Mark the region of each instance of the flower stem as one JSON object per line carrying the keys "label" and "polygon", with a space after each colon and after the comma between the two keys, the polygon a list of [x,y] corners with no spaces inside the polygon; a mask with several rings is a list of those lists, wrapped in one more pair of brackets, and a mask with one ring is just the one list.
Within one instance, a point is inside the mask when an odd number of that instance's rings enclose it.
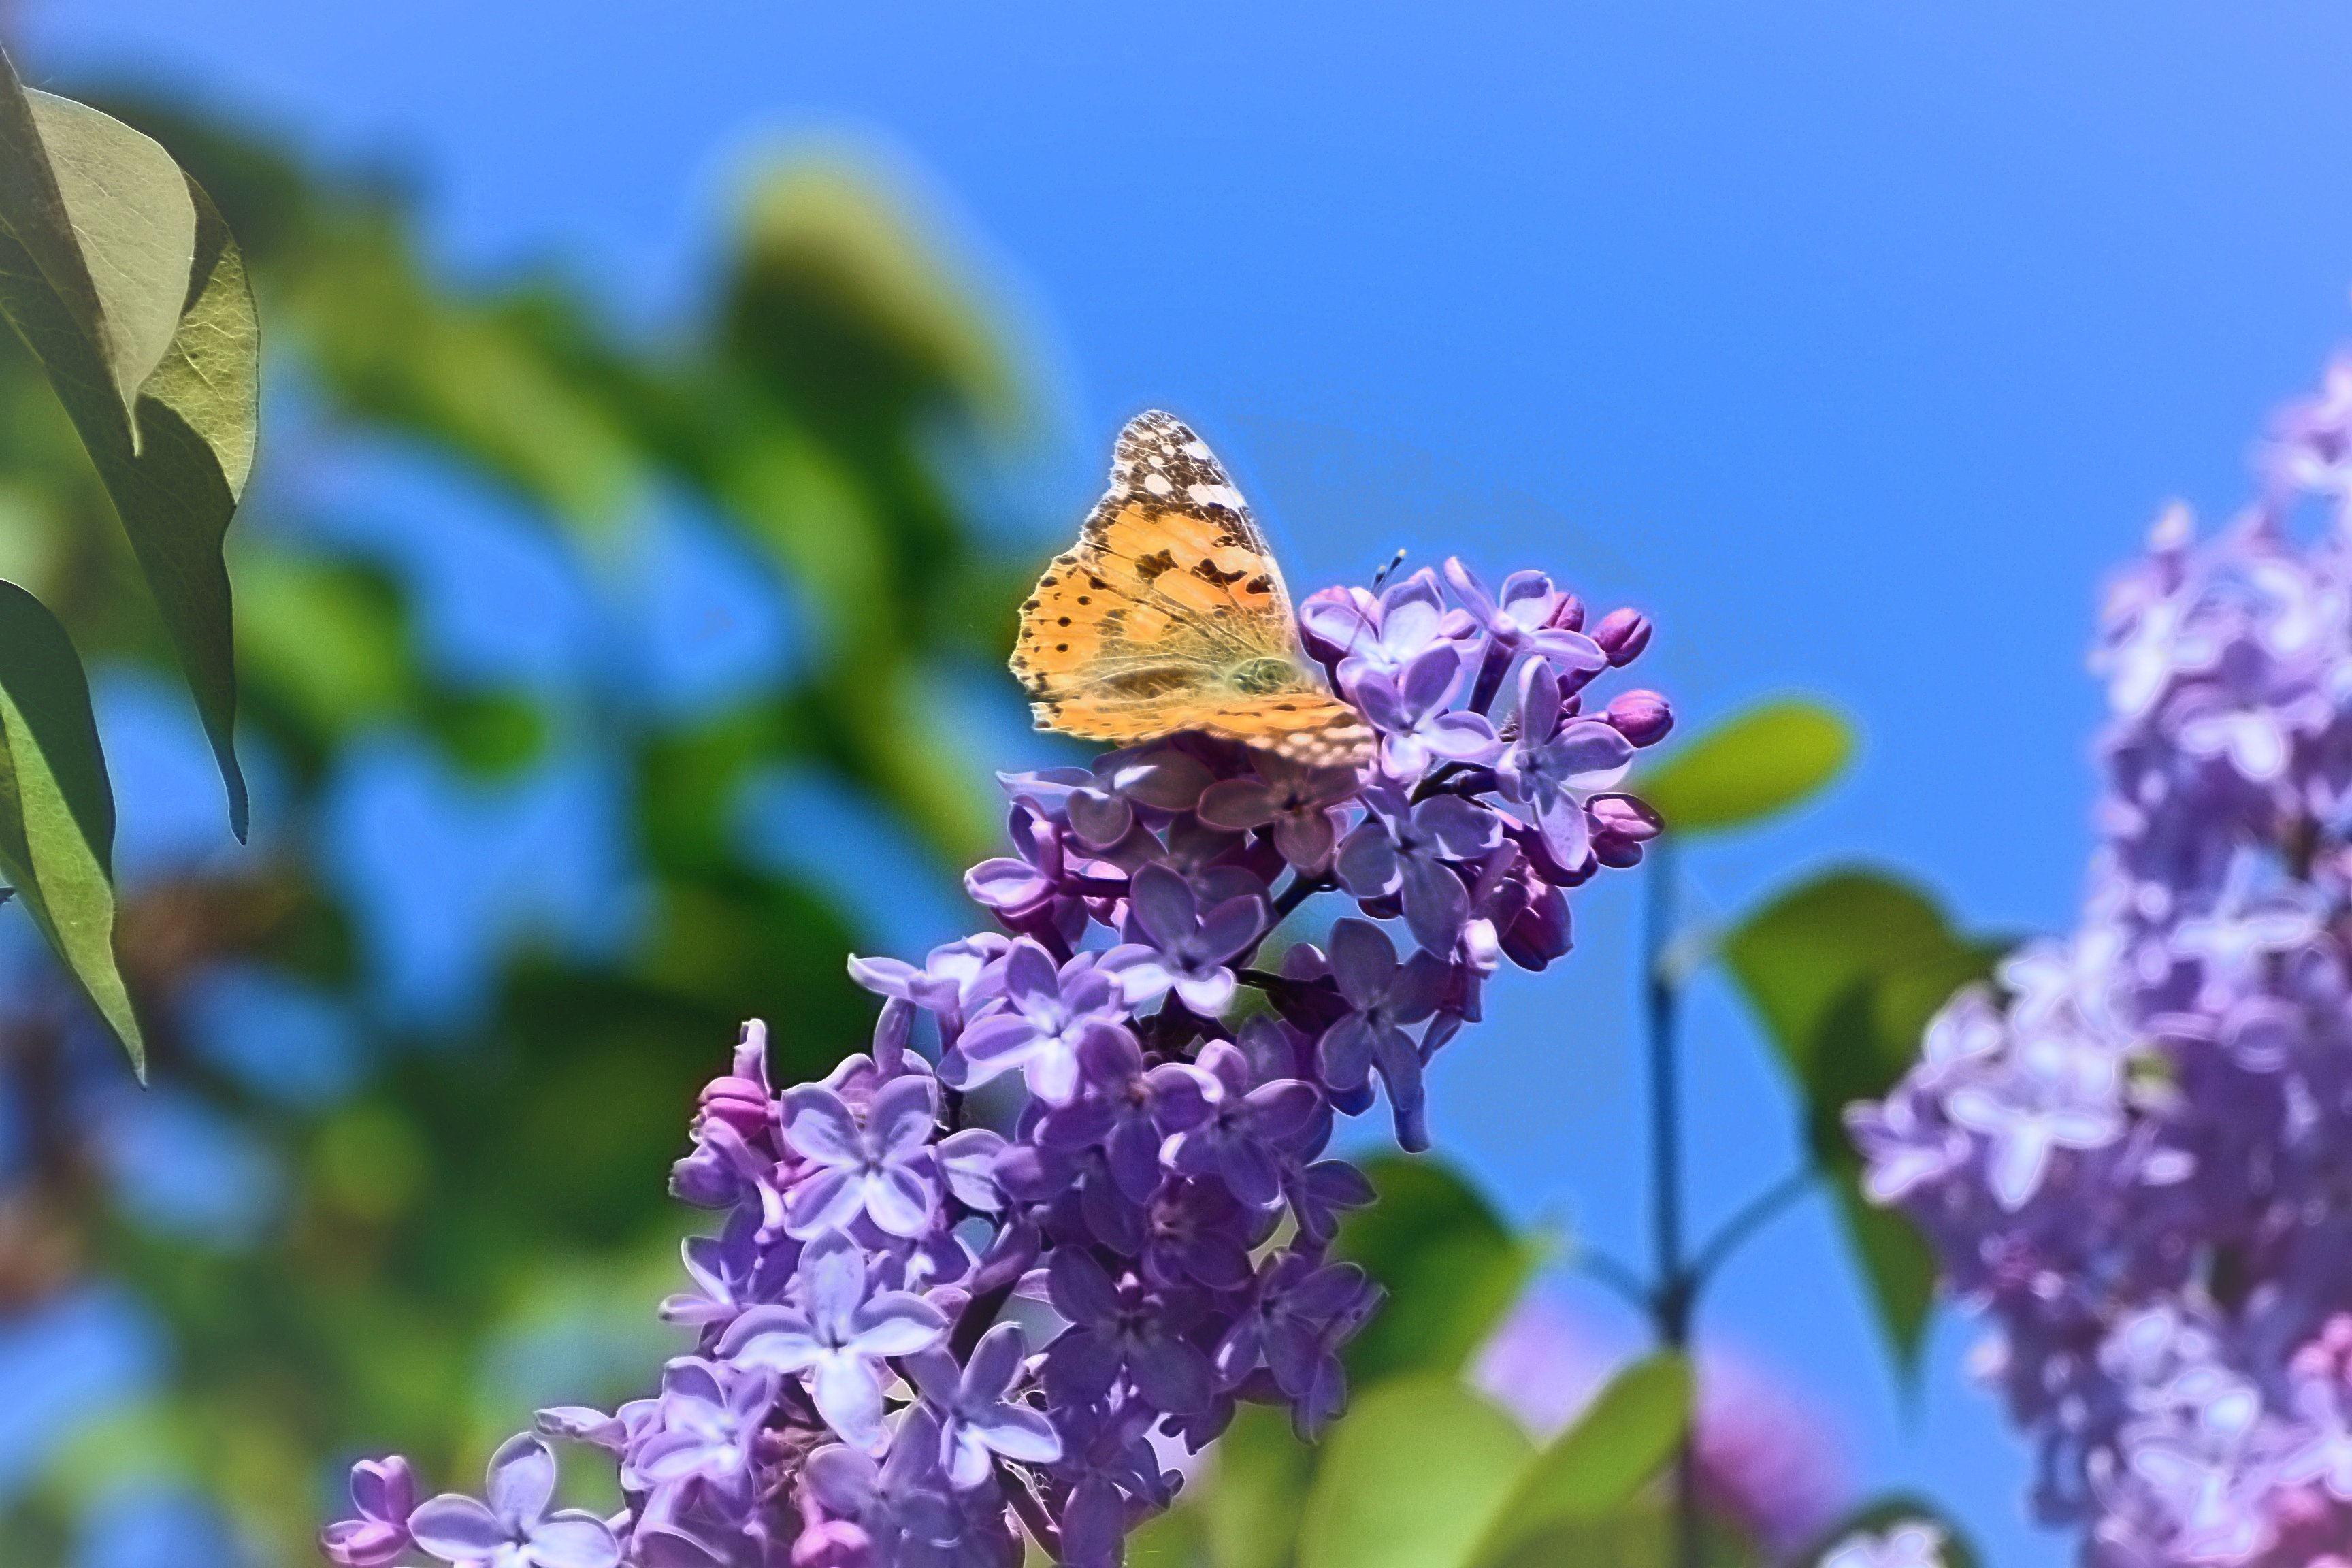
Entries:
{"label": "flower stem", "polygon": [[[1655,1288],[1651,1308],[1655,1333],[1668,1349],[1680,1352],[1688,1350],[1696,1280],[1684,1255],[1680,1132],[1680,1087],[1675,1039],[1678,996],[1676,982],[1666,961],[1674,932],[1674,860],[1671,837],[1663,836],[1651,846],[1643,949],[1646,1037],[1651,1107],[1652,1199]],[[1702,1546],[1695,1433],[1687,1430],[1676,1459],[1673,1488],[1674,1547],[1676,1568],[1701,1568]]]}

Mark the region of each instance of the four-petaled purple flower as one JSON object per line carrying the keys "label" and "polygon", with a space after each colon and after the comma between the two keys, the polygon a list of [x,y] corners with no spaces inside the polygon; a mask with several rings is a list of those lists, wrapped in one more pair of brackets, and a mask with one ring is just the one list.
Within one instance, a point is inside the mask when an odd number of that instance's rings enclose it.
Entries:
{"label": "four-petaled purple flower", "polygon": [[486,1568],[614,1568],[621,1559],[621,1546],[604,1520],[580,1510],[550,1510],[558,1472],[552,1454],[540,1438],[527,1434],[510,1438],[495,1452],[487,1469],[486,1502],[463,1494],[445,1493],[420,1503],[408,1517],[408,1529],[417,1546],[428,1554],[454,1563],[482,1564]]}
{"label": "four-petaled purple flower", "polygon": [[971,1023],[941,1067],[941,1075],[952,1087],[972,1089],[1018,1067],[1032,1092],[1051,1104],[1066,1103],[1078,1089],[1080,1044],[1091,1030],[1121,1028],[1127,1005],[1120,976],[1102,966],[1099,953],[1080,953],[1058,967],[1038,942],[1027,939],[1015,942],[1004,960],[1005,1007]]}
{"label": "four-petaled purple flower", "polygon": [[1195,1126],[1210,1114],[1213,1100],[1221,1091],[1217,1080],[1197,1066],[1171,1061],[1149,1068],[1132,1033],[1121,1026],[1094,1029],[1081,1042],[1079,1053],[1087,1093],[1047,1112],[1036,1128],[1037,1142],[1048,1149],[1069,1151],[1100,1144],[1111,1176],[1129,1201],[1146,1201],[1161,1179],[1160,1149],[1168,1136]]}
{"label": "four-petaled purple flower", "polygon": [[1168,867],[1155,864],[1140,868],[1131,879],[1127,938],[1148,951],[1120,972],[1121,984],[1131,1005],[1171,990],[1193,1014],[1210,1018],[1219,1017],[1233,1002],[1237,981],[1227,963],[1248,949],[1268,922],[1265,900],[1252,894],[1236,895],[1200,912],[1193,889],[1182,876]]}
{"label": "four-petaled purple flower", "polygon": [[1591,831],[1585,807],[1590,795],[1616,784],[1629,765],[1633,748],[1623,733],[1607,723],[1565,717],[1557,679],[1547,660],[1531,660],[1522,668],[1518,709],[1519,734],[1503,752],[1496,771],[1507,795],[1530,807],[1545,849],[1560,871],[1573,874],[1584,866],[1591,851]]}
{"label": "four-petaled purple flower", "polygon": [[788,1198],[788,1232],[802,1238],[846,1226],[862,1215],[890,1235],[914,1237],[928,1228],[937,1199],[929,1144],[937,1116],[935,1085],[926,1073],[894,1079],[876,1091],[863,1121],[832,1089],[815,1084],[789,1090],[782,1099],[785,1140],[817,1170],[801,1179]]}
{"label": "four-petaled purple flower", "polygon": [[1494,762],[1500,749],[1494,729],[1483,714],[1448,709],[1462,678],[1463,653],[1454,644],[1441,642],[1427,648],[1398,672],[1369,670],[1359,677],[1353,688],[1354,699],[1381,736],[1381,764],[1388,777],[1406,786],[1418,783],[1435,763],[1480,763]]}
{"label": "four-petaled purple flower", "polygon": [[1338,839],[1334,814],[1358,794],[1359,781],[1350,770],[1309,767],[1262,751],[1249,755],[1254,777],[1231,778],[1213,784],[1202,795],[1197,809],[1202,819],[1214,826],[1236,830],[1270,826],[1276,847],[1292,868],[1302,873],[1320,872],[1329,861]]}
{"label": "four-petaled purple flower", "polygon": [[1084,1249],[1057,1248],[1047,1269],[1052,1305],[1073,1325],[1046,1349],[1046,1386],[1072,1403],[1092,1404],[1104,1398],[1122,1374],[1150,1405],[1177,1415],[1197,1411],[1207,1405],[1213,1386],[1209,1362],[1186,1336],[1203,1313],[1198,1294],[1182,1289],[1150,1291],[1138,1279],[1117,1283]]}
{"label": "four-petaled purple flower", "polygon": [[988,1479],[996,1456],[1022,1463],[1050,1464],[1062,1458],[1061,1439],[1045,1415],[1026,1405],[1008,1402],[1007,1395],[1020,1376],[1027,1345],[1022,1328],[1010,1322],[997,1325],[981,1339],[961,1368],[944,1351],[928,1351],[908,1359],[907,1371],[940,1421],[940,1467],[953,1487],[969,1492]]}
{"label": "four-petaled purple flower", "polygon": [[1446,606],[1435,575],[1424,568],[1392,584],[1377,596],[1356,589],[1329,589],[1310,595],[1300,607],[1301,626],[1311,649],[1334,664],[1340,689],[1352,692],[1365,674],[1396,675],[1431,647],[1475,636],[1475,626],[1468,613]]}
{"label": "four-petaled purple flower", "polygon": [[1322,1100],[1312,1084],[1297,1079],[1280,1079],[1254,1087],[1251,1070],[1241,1050],[1221,1040],[1202,1047],[1199,1067],[1215,1077],[1222,1088],[1203,1121],[1169,1140],[1166,1160],[1172,1169],[1189,1175],[1216,1175],[1243,1204],[1265,1208],[1279,1201],[1287,1147],[1313,1122]]}
{"label": "four-petaled purple flower", "polygon": [[755,1307],[737,1319],[719,1342],[719,1353],[740,1366],[807,1376],[811,1399],[826,1422],[845,1442],[877,1453],[887,1439],[882,1422],[882,1361],[929,1348],[942,1338],[948,1326],[936,1307],[904,1290],[868,1293],[868,1272],[864,1249],[837,1230],[813,1241],[803,1253],[801,1273],[804,1308],[776,1305]]}
{"label": "four-petaled purple flower", "polygon": [[1372,808],[1341,846],[1336,868],[1343,885],[1360,899],[1399,894],[1408,927],[1422,948],[1442,955],[1450,955],[1470,913],[1470,892],[1447,862],[1477,859],[1501,843],[1502,823],[1496,813],[1454,794],[1438,795],[1408,806],[1395,792],[1370,792]]}
{"label": "four-petaled purple flower", "polygon": [[1359,1088],[1376,1067],[1387,1088],[1400,1142],[1410,1151],[1427,1147],[1423,1119],[1422,1058],[1406,1028],[1431,1017],[1443,997],[1447,964],[1424,949],[1401,966],[1388,934],[1370,922],[1345,918],[1334,924],[1329,958],[1333,978],[1351,1010],[1325,1032],[1318,1047],[1324,1077],[1337,1089]]}

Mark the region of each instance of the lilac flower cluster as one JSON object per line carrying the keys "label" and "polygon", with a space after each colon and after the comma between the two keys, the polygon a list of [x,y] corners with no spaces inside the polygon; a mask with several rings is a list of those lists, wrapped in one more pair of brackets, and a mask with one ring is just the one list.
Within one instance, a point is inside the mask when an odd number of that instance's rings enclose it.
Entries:
{"label": "lilac flower cluster", "polygon": [[2005,962],[1999,994],[1974,988],[1951,1001],[1927,1029],[1921,1060],[1885,1102],[1849,1113],[1875,1199],[1902,1206],[1932,1238],[1951,1285],[1994,1324],[1980,1363],[2039,1445],[2038,1511],[2084,1530],[2084,1561],[2096,1564],[2331,1564],[2352,1558],[2352,361],[2332,372],[2324,396],[2289,410],[2265,455],[2266,493],[2221,535],[2200,544],[2178,507],[2158,523],[2147,556],[2115,585],[2095,667],[2106,677],[2114,715],[2102,739],[2101,842],[2083,925],[2068,941],[2033,942]]}
{"label": "lilac flower cluster", "polygon": [[[1604,868],[1636,864],[1657,819],[1613,784],[1672,720],[1656,695],[1634,690],[1591,710],[1591,683],[1643,651],[1650,625],[1628,610],[1585,627],[1582,605],[1536,573],[1517,573],[1493,595],[1457,561],[1386,589],[1319,592],[1301,607],[1305,646],[1379,731],[1378,755],[1361,769],[1314,770],[1192,734],[1105,756],[1091,768],[1007,776],[1013,855],[974,867],[965,886],[1003,928],[936,948],[922,963],[852,958],[851,976],[884,999],[871,1045],[819,1082],[771,1090],[763,1026],[748,1026],[730,1072],[707,1087],[673,1190],[725,1221],[685,1247],[693,1288],[661,1309],[698,1335],[694,1352],[667,1363],[658,1394],[613,1411],[554,1408],[497,1452],[483,1500],[451,1493],[422,1501],[403,1460],[364,1461],[352,1474],[356,1517],[328,1529],[323,1550],[340,1568],[376,1568],[421,1557],[500,1568],[1011,1568],[1026,1536],[1066,1564],[1116,1563],[1130,1529],[1172,1499],[1167,1445],[1213,1439],[1243,1400],[1286,1404],[1309,1436],[1344,1406],[1339,1349],[1378,1299],[1362,1270],[1328,1257],[1340,1213],[1373,1196],[1359,1171],[1325,1154],[1338,1113],[1362,1113],[1383,1088],[1402,1144],[1425,1146],[1423,1073],[1432,1055],[1481,1013],[1483,987],[1505,961],[1539,970],[1570,949],[1567,891]],[[616,1462],[624,1508],[611,1518],[555,1510],[551,1437],[603,1449]],[[1270,942],[1284,919],[1323,891],[1353,900],[1322,943]]]}

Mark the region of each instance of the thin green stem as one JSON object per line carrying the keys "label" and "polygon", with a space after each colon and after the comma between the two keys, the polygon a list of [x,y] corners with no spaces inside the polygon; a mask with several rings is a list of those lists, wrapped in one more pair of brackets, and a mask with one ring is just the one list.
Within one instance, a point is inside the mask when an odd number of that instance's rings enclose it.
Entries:
{"label": "thin green stem", "polygon": [[[1696,1279],[1684,1258],[1680,1085],[1675,1043],[1678,989],[1666,960],[1674,932],[1675,877],[1673,839],[1661,836],[1650,847],[1648,889],[1643,946],[1643,973],[1651,1118],[1652,1194],[1655,1286],[1651,1300],[1654,1329],[1666,1347],[1678,1352],[1688,1351]],[[1673,1496],[1675,1559],[1678,1568],[1702,1568],[1702,1540],[1695,1438],[1687,1433],[1676,1461]]]}

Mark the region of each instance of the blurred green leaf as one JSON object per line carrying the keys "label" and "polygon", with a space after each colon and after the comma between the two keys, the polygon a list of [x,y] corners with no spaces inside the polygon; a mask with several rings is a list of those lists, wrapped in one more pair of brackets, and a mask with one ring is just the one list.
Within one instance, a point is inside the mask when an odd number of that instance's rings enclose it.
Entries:
{"label": "blurred green leaf", "polygon": [[226,786],[232,827],[241,838],[247,831],[247,788],[234,752],[236,687],[230,590],[220,548],[252,464],[258,405],[258,327],[240,255],[218,212],[157,142],[91,108],[26,89],[0,58],[0,308],[42,363],[106,486],[174,645]]}
{"label": "blurred green leaf", "polygon": [[1295,1554],[1303,1506],[1316,1468],[1317,1451],[1296,1436],[1286,1408],[1254,1405],[1242,1406],[1214,1448],[1214,1459],[1195,1500],[1213,1568],[1287,1568]]}
{"label": "blurred green leaf", "polygon": [[1879,1497],[1851,1512],[1817,1537],[1790,1561],[1806,1568],[1814,1568],[1831,1551],[1857,1532],[1883,1535],[1907,1523],[1924,1523],[1943,1532],[1940,1562],[1948,1568],[1979,1568],[1983,1560],[1971,1541],[1952,1521],[1943,1507],[1911,1494],[1898,1493]]}
{"label": "blurred green leaf", "polygon": [[1186,1498],[1171,1509],[1150,1520],[1127,1541],[1124,1562],[1130,1568],[1204,1568],[1211,1563],[1199,1514]]}
{"label": "blurred green leaf", "polygon": [[1899,1373],[1912,1379],[1933,1302],[1937,1271],[1931,1253],[1906,1218],[1870,1205],[1858,1187],[1862,1164],[1851,1147],[1842,1120],[1848,1105],[1885,1096],[1916,1058],[1926,1025],[1958,986],[1989,975],[2001,947],[1960,938],[1931,899],[1916,888],[1876,872],[1849,868],[1826,873],[1779,896],[1736,928],[1722,944],[1727,966],[1757,1011],[1802,1099],[1805,1139],[1815,1161],[1834,1181],[1845,1235],[1872,1292],[1874,1310]]}
{"label": "blurred green leaf", "polygon": [[1810,1079],[1824,1018],[1858,981],[1903,964],[1937,960],[1952,950],[1954,940],[1940,911],[1928,897],[1908,884],[1874,871],[1850,868],[1820,875],[1777,897],[1735,927],[1722,942],[1722,954],[1732,974],[1759,1013],[1792,1078],[1801,1086]]}
{"label": "blurred green leaf", "polygon": [[513,775],[541,757],[548,739],[549,724],[539,705],[523,692],[509,690],[448,690],[436,689],[427,693],[422,704],[422,722],[452,759],[478,776],[492,778]]}
{"label": "blurred green leaf", "polygon": [[1680,1355],[1663,1353],[1643,1360],[1612,1379],[1580,1419],[1543,1451],[1521,1478],[1469,1561],[1478,1568],[1500,1568],[1533,1542],[1560,1527],[1599,1521],[1621,1510],[1675,1454],[1689,1424],[1693,1384],[1687,1363]]}
{"label": "blurred green leaf", "polygon": [[1436,1160],[1391,1155],[1373,1160],[1365,1168],[1380,1195],[1374,1205],[1348,1215],[1334,1247],[1334,1256],[1360,1263],[1388,1293],[1378,1312],[1346,1352],[1350,1377],[1360,1384],[1404,1373],[1454,1373],[1460,1369],[1518,1297],[1541,1258],[1539,1245],[1511,1234],[1481,1195],[1450,1168]]}
{"label": "blurred green leaf", "polygon": [[115,811],[82,668],[65,629],[37,599],[14,584],[0,582],[0,868],[39,928],[126,1048],[143,1079],[144,1042],[118,967],[113,943],[116,908],[110,865]]}
{"label": "blurred green leaf", "polygon": [[1843,768],[1853,748],[1851,729],[1842,717],[1818,703],[1801,699],[1782,699],[1759,704],[1677,747],[1660,763],[1643,771],[1629,787],[1661,814],[1670,832],[1695,833],[1743,826],[1790,806],[1828,784]]}
{"label": "blurred green leaf", "polygon": [[1860,1161],[1848,1152],[1832,1166],[1838,1211],[1848,1243],[1870,1288],[1873,1313],[1890,1356],[1907,1391],[1916,1385],[1921,1351],[1935,1302],[1940,1268],[1931,1248],[1906,1215],[1873,1204],[1860,1189]]}
{"label": "blurred green leaf", "polygon": [[1330,1432],[1301,1526],[1298,1568],[1465,1568],[1488,1524],[1534,1458],[1533,1444],[1509,1416],[1450,1376],[1423,1374],[1392,1380],[1367,1390]]}

